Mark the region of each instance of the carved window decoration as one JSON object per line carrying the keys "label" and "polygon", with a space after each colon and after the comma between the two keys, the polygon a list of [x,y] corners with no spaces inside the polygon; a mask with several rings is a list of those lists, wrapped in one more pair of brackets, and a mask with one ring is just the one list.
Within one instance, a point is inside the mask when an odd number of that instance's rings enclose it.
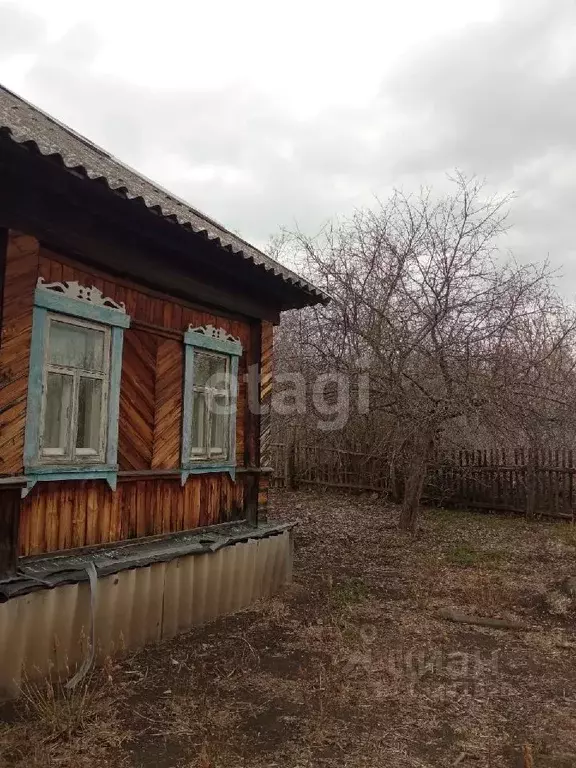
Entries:
{"label": "carved window decoration", "polygon": [[117,471],[116,456],[123,331],[131,323],[125,307],[106,297],[96,287],[85,287],[76,282],[60,283],[47,283],[40,277],[35,293],[27,411],[25,450],[25,470],[28,480],[28,491],[38,480],[104,478],[115,488]]}
{"label": "carved window decoration", "polygon": [[235,472],[236,412],[238,361],[242,353],[242,347],[239,340],[231,336],[224,330],[209,326],[190,328],[185,334],[186,354],[182,454],[182,480],[184,484],[190,473],[226,471],[233,477]]}
{"label": "carved window decoration", "polygon": [[106,307],[120,311],[125,313],[125,307],[124,303],[118,303],[110,298],[103,296],[102,291],[93,286],[88,287],[82,285],[76,281],[55,282],[47,283],[43,277],[39,277],[37,284],[37,288],[43,290],[48,290],[61,295],[67,298],[81,300],[96,306]]}

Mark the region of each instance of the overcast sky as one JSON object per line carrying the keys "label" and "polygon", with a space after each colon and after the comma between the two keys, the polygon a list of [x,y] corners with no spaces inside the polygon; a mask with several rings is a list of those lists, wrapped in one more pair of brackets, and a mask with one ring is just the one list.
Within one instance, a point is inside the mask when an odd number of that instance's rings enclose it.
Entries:
{"label": "overcast sky", "polygon": [[499,192],[517,191],[512,230],[504,244],[524,259],[548,258],[564,274],[563,290],[570,299],[576,298],[576,0],[291,0],[290,4],[263,0],[142,3],[129,0],[101,0],[98,4],[50,0],[0,1],[0,81],[257,245],[263,246],[282,225],[294,225],[312,234],[330,215],[349,213],[397,185],[407,190],[438,181],[454,167],[485,177]]}

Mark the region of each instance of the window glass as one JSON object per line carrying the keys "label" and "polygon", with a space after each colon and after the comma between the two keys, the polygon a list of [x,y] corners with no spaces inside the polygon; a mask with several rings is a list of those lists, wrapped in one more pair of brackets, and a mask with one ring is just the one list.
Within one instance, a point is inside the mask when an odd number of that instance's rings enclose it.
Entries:
{"label": "window glass", "polygon": [[104,345],[105,335],[103,331],[63,322],[52,321],[50,325],[49,342],[49,363],[58,366],[98,372],[103,371],[104,355]]}
{"label": "window glass", "polygon": [[191,446],[191,458],[225,458],[228,452],[229,432],[230,370],[230,357],[223,354],[194,350],[193,371],[192,433]]}
{"label": "window glass", "polygon": [[227,386],[227,358],[223,355],[196,352],[194,356],[194,387],[209,387],[219,389],[225,389]]}
{"label": "window glass", "polygon": [[83,452],[87,454],[98,452],[100,447],[100,438],[102,403],[102,380],[94,378],[80,377],[79,385],[77,427],[76,446],[79,453]]}
{"label": "window glass", "polygon": [[211,455],[225,455],[227,450],[229,418],[228,397],[225,395],[214,395],[211,402],[212,406],[210,416],[210,451]]}
{"label": "window glass", "polygon": [[205,455],[205,435],[206,413],[206,396],[204,392],[193,391],[193,397],[192,420],[192,453],[197,456],[200,455]]}
{"label": "window glass", "polygon": [[47,376],[44,427],[42,439],[44,450],[53,454],[57,453],[62,454],[66,453],[69,440],[72,410],[73,376],[50,372]]}
{"label": "window glass", "polygon": [[110,339],[110,330],[102,326],[84,325],[77,321],[68,323],[64,317],[51,315],[48,319],[48,341],[44,366],[43,415],[41,453],[44,458],[61,463],[104,462],[105,456],[106,412]]}

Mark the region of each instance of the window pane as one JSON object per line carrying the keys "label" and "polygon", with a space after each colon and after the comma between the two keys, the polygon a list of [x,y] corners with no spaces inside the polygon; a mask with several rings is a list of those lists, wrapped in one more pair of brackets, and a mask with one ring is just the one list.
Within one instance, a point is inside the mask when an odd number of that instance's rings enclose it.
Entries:
{"label": "window pane", "polygon": [[105,335],[102,331],[52,320],[50,324],[49,341],[49,362],[58,366],[80,368],[93,371],[102,371],[104,358],[104,343]]}
{"label": "window pane", "polygon": [[42,442],[44,450],[48,449],[53,453],[66,453],[70,428],[73,380],[72,376],[48,372],[46,388],[46,401],[44,419],[44,425]]}
{"label": "window pane", "polygon": [[230,416],[227,396],[222,396],[218,395],[213,398],[210,419],[210,455],[226,455],[227,451],[229,428],[229,422]]}
{"label": "window pane", "polygon": [[191,449],[193,455],[206,455],[205,430],[205,425],[206,403],[204,392],[193,392],[192,423],[192,436]]}
{"label": "window pane", "polygon": [[78,422],[76,444],[79,453],[98,453],[100,448],[99,440],[100,435],[102,400],[102,380],[82,377],[79,383],[78,406]]}
{"label": "window pane", "polygon": [[194,386],[201,387],[207,386],[219,389],[225,389],[227,386],[227,379],[226,375],[227,365],[227,357],[223,355],[209,354],[201,352],[194,352]]}

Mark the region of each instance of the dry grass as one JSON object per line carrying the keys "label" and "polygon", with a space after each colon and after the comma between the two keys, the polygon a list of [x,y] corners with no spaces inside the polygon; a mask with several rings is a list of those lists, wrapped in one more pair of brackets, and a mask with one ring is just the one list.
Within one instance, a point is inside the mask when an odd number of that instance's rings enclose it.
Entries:
{"label": "dry grass", "polygon": [[[522,754],[531,754],[535,768],[576,767],[576,604],[559,587],[566,576],[576,574],[576,538],[572,527],[443,510],[428,510],[419,535],[411,540],[395,531],[396,509],[376,499],[299,493],[278,495],[274,500],[274,516],[284,519],[300,518],[295,551],[295,583],[279,596],[157,647],[147,649],[100,673],[73,699],[40,695],[20,702],[0,734],[4,764],[16,768],[108,766],[143,768],[405,768],[504,768],[522,765]],[[448,623],[437,616],[439,607],[520,621],[532,628],[527,633]]]}
{"label": "dry grass", "polygon": [[109,662],[103,669],[93,670],[73,689],[68,689],[62,679],[40,681],[25,680],[22,687],[22,694],[19,702],[5,705],[5,722],[0,728],[0,766],[24,766],[35,768],[76,766],[80,768],[97,765],[123,765],[127,761],[122,757],[118,762],[115,757],[125,741],[127,734],[118,714],[118,692],[114,690],[111,673],[113,668]]}

